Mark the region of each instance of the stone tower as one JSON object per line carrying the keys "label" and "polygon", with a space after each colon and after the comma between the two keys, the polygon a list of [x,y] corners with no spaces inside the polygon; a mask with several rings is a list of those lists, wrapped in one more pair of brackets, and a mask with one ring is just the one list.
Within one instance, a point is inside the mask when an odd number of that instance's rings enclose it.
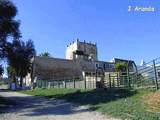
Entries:
{"label": "stone tower", "polygon": [[91,43],[84,42],[86,41],[82,42],[77,39],[76,41],[67,46],[66,53],[66,59],[73,60],[87,60],[96,61],[98,60],[97,55],[97,45],[90,42]]}

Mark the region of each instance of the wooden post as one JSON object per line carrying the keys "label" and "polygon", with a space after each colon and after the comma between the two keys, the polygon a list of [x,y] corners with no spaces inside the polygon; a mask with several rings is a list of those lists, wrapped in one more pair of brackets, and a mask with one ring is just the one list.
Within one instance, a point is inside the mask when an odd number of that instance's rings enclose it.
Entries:
{"label": "wooden post", "polygon": [[84,80],[85,88],[86,90],[86,74]]}
{"label": "wooden post", "polygon": [[58,88],[60,88],[59,80],[57,80],[58,84]]}
{"label": "wooden post", "polygon": [[118,72],[117,75],[117,87],[119,87],[119,81]]}
{"label": "wooden post", "polygon": [[130,88],[130,84],[129,71],[129,62],[131,61],[128,60],[127,71],[127,75],[128,85]]}
{"label": "wooden post", "polygon": [[113,85],[111,86],[115,87],[115,77],[117,76],[114,76],[113,81]]}
{"label": "wooden post", "polygon": [[73,76],[74,85],[74,89],[75,87],[75,78]]}
{"label": "wooden post", "polygon": [[66,80],[64,79],[65,89],[66,87]]}
{"label": "wooden post", "polygon": [[55,86],[55,81],[53,80],[52,84],[52,88],[56,87]]}
{"label": "wooden post", "polygon": [[155,81],[156,89],[158,90],[159,89],[157,77],[157,72],[155,62],[155,60],[153,60],[153,65],[155,77]]}
{"label": "wooden post", "polygon": [[111,89],[111,77],[109,72],[109,86]]}

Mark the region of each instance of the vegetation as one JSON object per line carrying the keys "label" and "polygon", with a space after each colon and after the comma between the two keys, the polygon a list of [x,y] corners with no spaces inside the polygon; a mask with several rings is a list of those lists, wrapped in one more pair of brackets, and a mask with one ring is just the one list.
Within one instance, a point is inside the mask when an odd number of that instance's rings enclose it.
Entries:
{"label": "vegetation", "polygon": [[10,46],[8,50],[8,61],[10,68],[9,66],[8,72],[13,79],[15,79],[15,76],[20,78],[20,85],[22,88],[23,79],[27,74],[31,72],[31,58],[35,55],[35,51],[33,43],[31,40],[28,40],[26,43],[22,41],[18,41],[14,40],[12,44],[10,44]]}
{"label": "vegetation", "polygon": [[[6,49],[8,45],[8,43],[7,39],[10,37],[10,40],[12,40],[11,38],[16,39],[20,37],[19,25],[20,25],[19,21],[18,21],[14,19],[17,13],[17,9],[16,7],[11,1],[7,0],[0,0],[0,57],[1,59],[6,57],[7,53],[7,50]],[[1,76],[3,72],[3,68],[1,64],[0,66],[0,74]]]}
{"label": "vegetation", "polygon": [[[145,101],[146,95],[147,97],[150,93],[151,94],[155,92],[151,90],[131,90],[125,89],[115,90],[115,89],[104,91],[106,90],[88,90],[68,89],[58,89],[52,88],[54,89],[37,89],[33,90],[21,91],[21,92],[29,94],[38,96],[53,97],[60,99],[65,99],[68,101],[77,103],[83,105],[89,105],[92,110],[95,110],[111,116],[120,118],[124,119],[141,120],[156,120],[160,119],[160,113],[156,113],[148,110],[148,106]],[[160,105],[159,103],[157,107],[159,107],[160,109]],[[159,92],[156,94],[160,94]]]}
{"label": "vegetation", "polygon": [[7,0],[0,0],[0,58],[2,58],[6,57],[7,51],[6,49],[8,45],[8,38],[10,37],[11,40],[17,40],[20,36],[19,25],[20,25],[19,21],[18,21],[14,19],[17,14],[17,9],[16,7],[11,1]]}
{"label": "vegetation", "polygon": [[49,52],[45,52],[43,53],[42,53],[38,56],[45,57],[51,57],[50,53]]}
{"label": "vegetation", "polygon": [[[0,0],[0,58],[7,59],[9,67],[8,66],[8,71],[7,69],[9,76],[14,80],[11,80],[15,82],[17,77],[20,78],[20,86],[22,86],[22,78],[26,76],[29,71],[30,73],[31,69],[31,62],[30,64],[31,58],[35,55],[35,51],[34,47],[33,42],[32,40],[28,40],[27,42],[20,40],[21,36],[19,28],[20,24],[21,23],[17,20],[15,20],[15,16],[16,16],[18,11],[16,6],[9,0]],[[0,68],[0,76],[3,72],[3,69],[1,65]]]}
{"label": "vegetation", "polygon": [[2,65],[0,65],[0,75],[1,77],[4,71]]}
{"label": "vegetation", "polygon": [[128,63],[126,62],[117,62],[115,66],[116,70],[119,72],[127,72],[128,67]]}

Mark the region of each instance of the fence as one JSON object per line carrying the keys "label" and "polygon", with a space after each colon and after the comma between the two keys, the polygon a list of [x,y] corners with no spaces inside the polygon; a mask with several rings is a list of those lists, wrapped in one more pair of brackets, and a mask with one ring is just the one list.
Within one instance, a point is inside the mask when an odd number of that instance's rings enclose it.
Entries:
{"label": "fence", "polygon": [[95,80],[91,79],[87,79],[87,77],[83,78],[79,77],[72,77],[68,78],[54,79],[46,79],[48,80],[44,79],[46,80],[40,79],[42,80],[37,80],[37,87],[42,88],[71,88],[86,89],[92,89],[96,88],[96,85]]}
{"label": "fence", "polygon": [[94,74],[88,75],[87,75],[83,78],[79,76],[72,77],[68,78],[54,79],[49,79],[45,80],[41,79],[37,80],[37,87],[44,88],[71,88],[86,89],[105,88],[127,88],[125,87],[134,88],[154,88],[159,89],[160,85],[160,57],[142,65],[144,66],[138,66],[138,71],[134,73],[132,72],[126,73],[128,72],[108,72],[104,73],[104,76],[98,76]]}
{"label": "fence", "polygon": [[128,73],[130,74],[124,73],[114,72],[112,73],[107,73],[103,76],[93,76],[95,75],[89,76],[85,76],[84,78],[80,77],[60,78],[62,79],[41,79],[37,80],[37,87],[42,88],[70,88],[87,89],[104,88],[118,88],[127,87],[131,87],[133,86],[134,74],[132,73]]}
{"label": "fence", "polygon": [[134,87],[134,85],[136,78],[136,73],[130,72],[131,73],[123,72],[112,72],[114,73],[109,73],[106,75],[105,76],[104,82],[106,87],[109,88],[125,88]]}
{"label": "fence", "polygon": [[138,68],[137,81],[134,83],[138,86],[136,87],[150,88],[150,87],[154,88],[159,89],[160,83],[160,58],[156,58],[158,59],[155,59],[147,63],[146,63],[139,67]]}

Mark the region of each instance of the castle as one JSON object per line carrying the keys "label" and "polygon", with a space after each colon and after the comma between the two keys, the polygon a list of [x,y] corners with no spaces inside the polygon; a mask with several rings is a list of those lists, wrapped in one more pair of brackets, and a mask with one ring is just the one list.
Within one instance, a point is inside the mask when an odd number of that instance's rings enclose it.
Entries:
{"label": "castle", "polygon": [[96,74],[96,70],[100,68],[103,72],[114,72],[115,70],[115,63],[119,61],[129,61],[130,65],[130,71],[135,71],[135,66],[136,68],[134,61],[129,60],[115,59],[111,62],[101,61],[98,60],[98,52],[96,43],[92,43],[84,41],[79,41],[78,38],[75,42],[71,43],[67,46],[66,53],[66,59],[57,58],[53,58],[49,57],[49,58],[37,56],[33,58],[32,63],[33,67],[31,75],[32,80],[37,79],[41,79],[45,80],[50,79],[54,80],[64,78],[77,76],[83,78],[85,74],[86,75],[91,74],[89,75],[94,75]]}

